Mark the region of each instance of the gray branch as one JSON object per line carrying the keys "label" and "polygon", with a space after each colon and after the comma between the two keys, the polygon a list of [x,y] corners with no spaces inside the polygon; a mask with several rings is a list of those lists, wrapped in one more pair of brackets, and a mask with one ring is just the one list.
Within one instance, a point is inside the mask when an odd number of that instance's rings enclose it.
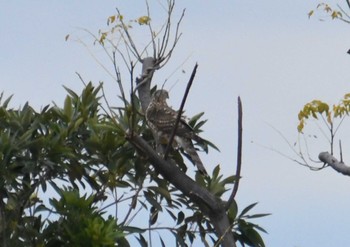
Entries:
{"label": "gray branch", "polygon": [[153,77],[154,72],[158,69],[158,65],[156,59],[152,57],[147,57],[142,60],[142,72],[141,76],[136,79],[136,87],[135,91],[137,91],[140,99],[143,112],[145,112],[151,100],[151,94],[150,90],[151,86],[151,82]]}
{"label": "gray branch", "polygon": [[350,167],[348,166],[344,163],[340,161],[339,161],[332,155],[328,152],[321,152],[318,157],[320,158],[318,159],[331,167],[336,171],[344,175],[350,176]]}
{"label": "gray branch", "polygon": [[[224,247],[236,247],[234,236],[232,232],[232,228],[225,207],[225,203],[206,189],[198,184],[179,169],[173,160],[166,160],[153,149],[142,137],[135,135],[129,135],[127,138],[137,149],[147,156],[149,160],[156,170],[160,174],[185,195],[191,199],[210,220],[213,225],[220,244]],[[151,94],[150,90],[153,73],[160,67],[156,59],[149,57],[142,60],[142,75],[137,79],[136,83],[137,85],[135,90],[138,93],[142,108],[145,113],[151,99]],[[155,134],[155,140],[157,137]]]}
{"label": "gray branch", "polygon": [[159,155],[155,151],[145,140],[138,136],[130,136],[129,141],[139,150],[143,153],[146,154],[154,167],[159,173],[185,195],[189,197],[194,203],[196,203],[203,213],[208,216],[215,229],[216,234],[221,241],[222,247],[234,247],[236,246],[230,223],[225,208],[225,203],[220,198],[216,197],[206,189],[202,187],[184,173],[170,160],[165,160]]}

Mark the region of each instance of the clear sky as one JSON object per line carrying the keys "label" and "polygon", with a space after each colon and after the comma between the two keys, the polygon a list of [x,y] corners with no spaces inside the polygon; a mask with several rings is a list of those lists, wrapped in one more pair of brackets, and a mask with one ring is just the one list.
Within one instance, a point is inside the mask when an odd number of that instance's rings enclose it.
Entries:
{"label": "clear sky", "polygon": [[[344,94],[349,92],[350,72],[350,56],[346,53],[350,46],[349,25],[336,21],[319,21],[320,14],[308,20],[307,13],[318,4],[318,0],[252,1],[223,0],[219,1],[177,0],[177,15],[186,7],[186,14],[181,29],[183,35],[171,61],[154,78],[160,85],[167,79],[166,87],[171,88],[170,102],[176,109],[180,103],[181,95],[194,64],[198,62],[199,66],[196,79],[186,107],[187,116],[205,110],[208,121],[203,135],[219,146],[221,153],[213,151],[202,157],[209,171],[219,162],[226,175],[234,172],[235,164],[237,114],[236,99],[239,94],[242,98],[244,107],[244,139],[243,176],[237,200],[241,209],[251,203],[259,202],[254,213],[273,213],[270,217],[256,221],[270,233],[263,236],[267,246],[307,247],[350,246],[350,240],[348,236],[350,197],[350,178],[341,175],[330,169],[314,172],[305,168],[269,149],[273,148],[296,158],[283,140],[271,126],[279,130],[292,144],[297,138],[297,114],[301,107],[309,101],[316,98],[335,104]],[[57,1],[23,1],[0,1],[0,89],[7,95],[15,94],[12,106],[17,107],[28,101],[37,109],[53,101],[62,105],[65,96],[64,85],[79,92],[83,87],[75,72],[79,72],[86,81],[104,81],[112,105],[118,93],[117,85],[95,61],[81,42],[73,41],[79,39],[87,45],[94,56],[103,59],[103,50],[91,46],[91,38],[80,28],[86,28],[95,34],[99,28],[106,28],[106,20],[118,7],[127,18],[135,18],[146,13],[144,0],[126,1]],[[317,157],[318,152],[329,150],[325,140],[320,136],[310,144],[313,157]],[[164,14],[156,1],[152,1],[156,7],[151,14],[156,26],[161,24]],[[349,162],[350,156],[346,151],[349,147],[350,138],[343,138],[344,160]],[[149,41],[136,33],[137,42],[140,47]],[[342,127],[345,137],[349,122],[344,122]],[[66,43],[64,39],[67,34],[71,34],[72,39]]]}

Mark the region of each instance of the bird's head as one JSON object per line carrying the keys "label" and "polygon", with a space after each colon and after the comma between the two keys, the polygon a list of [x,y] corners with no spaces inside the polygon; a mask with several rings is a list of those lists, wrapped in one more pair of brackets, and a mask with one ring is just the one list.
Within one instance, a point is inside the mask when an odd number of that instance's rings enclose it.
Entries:
{"label": "bird's head", "polygon": [[168,100],[169,96],[169,95],[167,91],[162,89],[161,90],[157,90],[154,94],[153,97],[156,101],[161,102],[165,102],[167,98]]}

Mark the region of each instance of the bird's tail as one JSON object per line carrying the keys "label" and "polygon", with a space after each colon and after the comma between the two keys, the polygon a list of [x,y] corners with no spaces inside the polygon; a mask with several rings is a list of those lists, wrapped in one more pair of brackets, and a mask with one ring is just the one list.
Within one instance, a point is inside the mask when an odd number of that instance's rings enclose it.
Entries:
{"label": "bird's tail", "polygon": [[177,136],[175,138],[177,143],[181,146],[188,155],[189,156],[192,163],[196,166],[197,166],[198,171],[204,175],[206,175],[207,177],[208,174],[194,146],[193,145],[191,140],[186,138],[182,138]]}

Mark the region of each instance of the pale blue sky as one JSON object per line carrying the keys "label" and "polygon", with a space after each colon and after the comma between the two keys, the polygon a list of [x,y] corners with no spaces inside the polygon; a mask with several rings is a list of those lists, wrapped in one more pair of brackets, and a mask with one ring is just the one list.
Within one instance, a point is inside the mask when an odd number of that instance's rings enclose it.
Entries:
{"label": "pale blue sky", "polygon": [[[350,46],[349,25],[330,20],[321,22],[316,17],[309,20],[306,14],[317,5],[318,1],[287,0],[279,2],[273,1],[220,1],[178,0],[177,16],[183,7],[187,9],[181,30],[183,35],[170,63],[154,79],[161,84],[168,78],[167,86],[172,88],[170,101],[174,108],[178,107],[185,84],[195,62],[199,64],[198,73],[185,110],[188,116],[205,110],[208,120],[204,135],[220,147],[221,153],[212,152],[206,157],[202,155],[209,170],[219,162],[226,174],[233,173],[235,161],[236,135],[236,96],[241,95],[244,106],[244,161],[241,185],[238,195],[238,205],[242,208],[253,202],[259,202],[254,212],[273,214],[257,222],[270,233],[263,236],[267,246],[307,247],[350,246],[348,235],[350,196],[349,187],[350,179],[329,169],[319,172],[312,172],[261,146],[272,147],[284,153],[292,154],[285,142],[269,125],[278,129],[292,142],[296,140],[297,113],[305,103],[317,97],[334,104],[345,94],[349,92],[350,58],[346,53]],[[82,85],[74,72],[79,72],[86,81],[104,81],[112,103],[118,92],[117,86],[95,62],[83,45],[74,41],[64,42],[67,33],[88,43],[90,38],[78,28],[85,28],[93,32],[105,26],[107,17],[115,13],[115,7],[119,7],[126,17],[134,18],[145,14],[144,1],[84,1],[57,1],[0,1],[0,86],[6,95],[14,94],[13,106],[23,105],[27,101],[38,108],[54,101],[59,105],[63,102],[65,94],[62,84],[80,92]],[[313,142],[312,154],[327,150],[325,139],[319,138]],[[153,19],[156,24],[161,24],[162,10],[154,9]],[[344,158],[349,161],[350,157],[346,152],[349,139],[343,139]],[[104,53],[100,50],[93,48],[94,55],[102,59]],[[138,45],[146,44],[147,40],[138,35]],[[179,65],[180,70],[171,75]],[[182,75],[181,68],[188,72]],[[346,121],[342,129],[347,130]]]}

